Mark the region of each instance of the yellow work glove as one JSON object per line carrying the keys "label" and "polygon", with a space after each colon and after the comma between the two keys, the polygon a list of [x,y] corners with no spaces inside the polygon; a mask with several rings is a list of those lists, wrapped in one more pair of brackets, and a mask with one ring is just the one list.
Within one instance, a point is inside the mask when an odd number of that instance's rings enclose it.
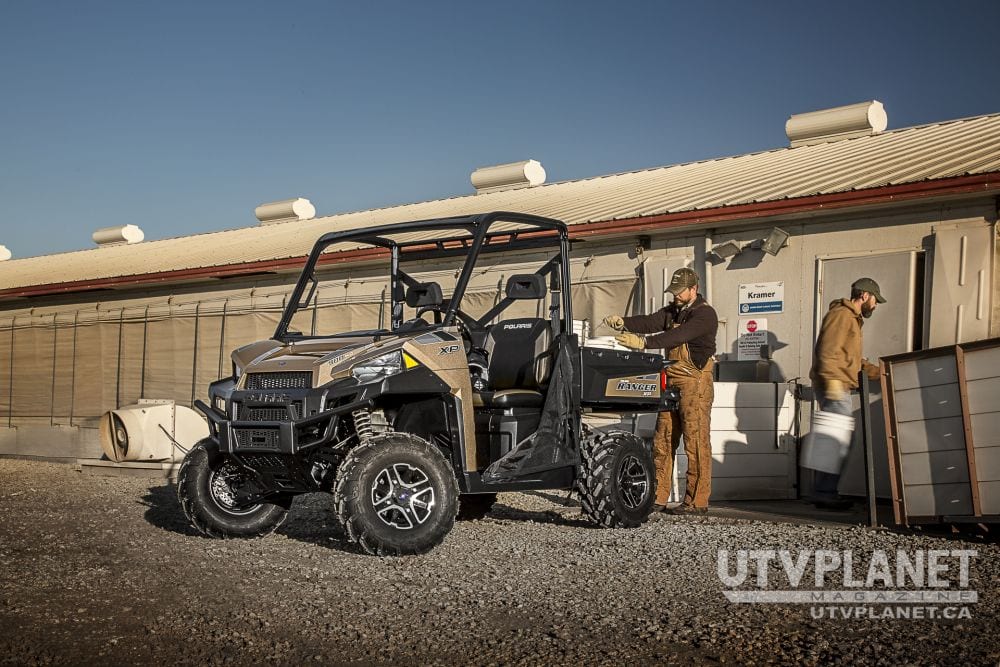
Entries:
{"label": "yellow work glove", "polygon": [[838,401],[845,399],[848,395],[843,383],[838,380],[830,380],[827,381],[824,393],[825,397],[829,400]]}
{"label": "yellow work glove", "polygon": [[615,337],[615,340],[620,344],[634,350],[641,350],[645,348],[645,339],[643,336],[631,333],[623,333]]}
{"label": "yellow work glove", "polygon": [[614,330],[621,331],[624,327],[624,321],[622,316],[618,315],[611,315],[603,318],[602,324]]}

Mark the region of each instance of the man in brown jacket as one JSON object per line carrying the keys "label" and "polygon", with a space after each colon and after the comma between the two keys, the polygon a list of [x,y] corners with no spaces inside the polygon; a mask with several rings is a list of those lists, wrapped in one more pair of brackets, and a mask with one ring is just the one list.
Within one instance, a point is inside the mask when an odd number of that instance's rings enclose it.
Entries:
{"label": "man in brown jacket", "polygon": [[706,513],[711,492],[711,468],[710,413],[714,396],[713,373],[718,318],[716,312],[698,293],[698,276],[692,269],[683,268],[674,272],[666,291],[673,295],[674,302],[651,315],[627,317],[613,315],[604,319],[605,325],[624,332],[615,339],[631,349],[667,349],[667,358],[674,361],[667,369],[670,385],[680,389],[679,411],[659,413],[653,441],[653,453],[657,479],[657,489],[654,510],[665,510],[671,487],[675,453],[683,433],[688,463],[684,503],[670,511],[676,514]]}
{"label": "man in brown jacket", "polygon": [[[858,387],[859,372],[864,369],[869,378],[878,379],[879,369],[862,358],[862,328],[864,319],[871,317],[878,304],[886,302],[876,281],[870,278],[860,278],[852,284],[850,299],[840,299],[833,302],[823,320],[815,348],[813,364],[810,375],[819,410],[849,416],[854,413],[849,392]],[[814,502],[819,507],[827,509],[845,509],[850,503],[838,498],[837,491],[840,475],[816,470],[814,480]]]}

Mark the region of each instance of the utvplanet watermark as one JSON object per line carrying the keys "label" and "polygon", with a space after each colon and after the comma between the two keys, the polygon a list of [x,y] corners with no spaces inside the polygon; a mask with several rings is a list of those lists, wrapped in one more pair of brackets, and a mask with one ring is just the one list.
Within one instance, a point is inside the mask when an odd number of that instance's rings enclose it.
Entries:
{"label": "utvplanet watermark", "polygon": [[759,550],[719,550],[717,563],[718,575],[725,588],[724,594],[731,602],[743,604],[792,604],[809,605],[811,617],[870,619],[883,618],[932,619],[954,619],[971,618],[970,605],[978,602],[978,592],[970,589],[970,568],[978,553],[974,550],[877,550],[860,555],[850,550]]}

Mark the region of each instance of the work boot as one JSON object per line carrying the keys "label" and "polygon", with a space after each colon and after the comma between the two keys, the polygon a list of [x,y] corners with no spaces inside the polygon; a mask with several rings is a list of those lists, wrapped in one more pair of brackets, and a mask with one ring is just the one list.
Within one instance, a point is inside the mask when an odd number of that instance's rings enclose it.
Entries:
{"label": "work boot", "polygon": [[677,515],[700,515],[707,514],[708,507],[696,507],[692,505],[682,504],[668,511],[672,514]]}

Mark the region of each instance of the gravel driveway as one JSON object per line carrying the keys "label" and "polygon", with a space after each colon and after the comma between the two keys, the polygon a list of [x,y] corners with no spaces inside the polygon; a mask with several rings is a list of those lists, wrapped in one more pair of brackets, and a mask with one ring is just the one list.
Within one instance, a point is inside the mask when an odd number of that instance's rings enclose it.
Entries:
{"label": "gravel driveway", "polygon": [[[458,523],[443,545],[425,556],[381,560],[355,551],[332,522],[329,496],[315,495],[297,499],[287,522],[275,535],[252,541],[218,541],[199,537],[184,521],[171,486],[159,480],[94,477],[60,464],[0,459],[0,664],[446,664],[450,665],[549,664],[998,664],[1000,653],[997,625],[1000,596],[1000,545],[978,540],[722,519],[657,516],[639,530],[592,529],[562,494],[503,494],[491,515],[482,521]],[[875,550],[976,549],[968,588],[979,592],[979,602],[969,605],[970,620],[814,619],[808,606],[733,604],[725,598],[717,570],[717,551],[772,548],[850,550],[859,558]]]}

